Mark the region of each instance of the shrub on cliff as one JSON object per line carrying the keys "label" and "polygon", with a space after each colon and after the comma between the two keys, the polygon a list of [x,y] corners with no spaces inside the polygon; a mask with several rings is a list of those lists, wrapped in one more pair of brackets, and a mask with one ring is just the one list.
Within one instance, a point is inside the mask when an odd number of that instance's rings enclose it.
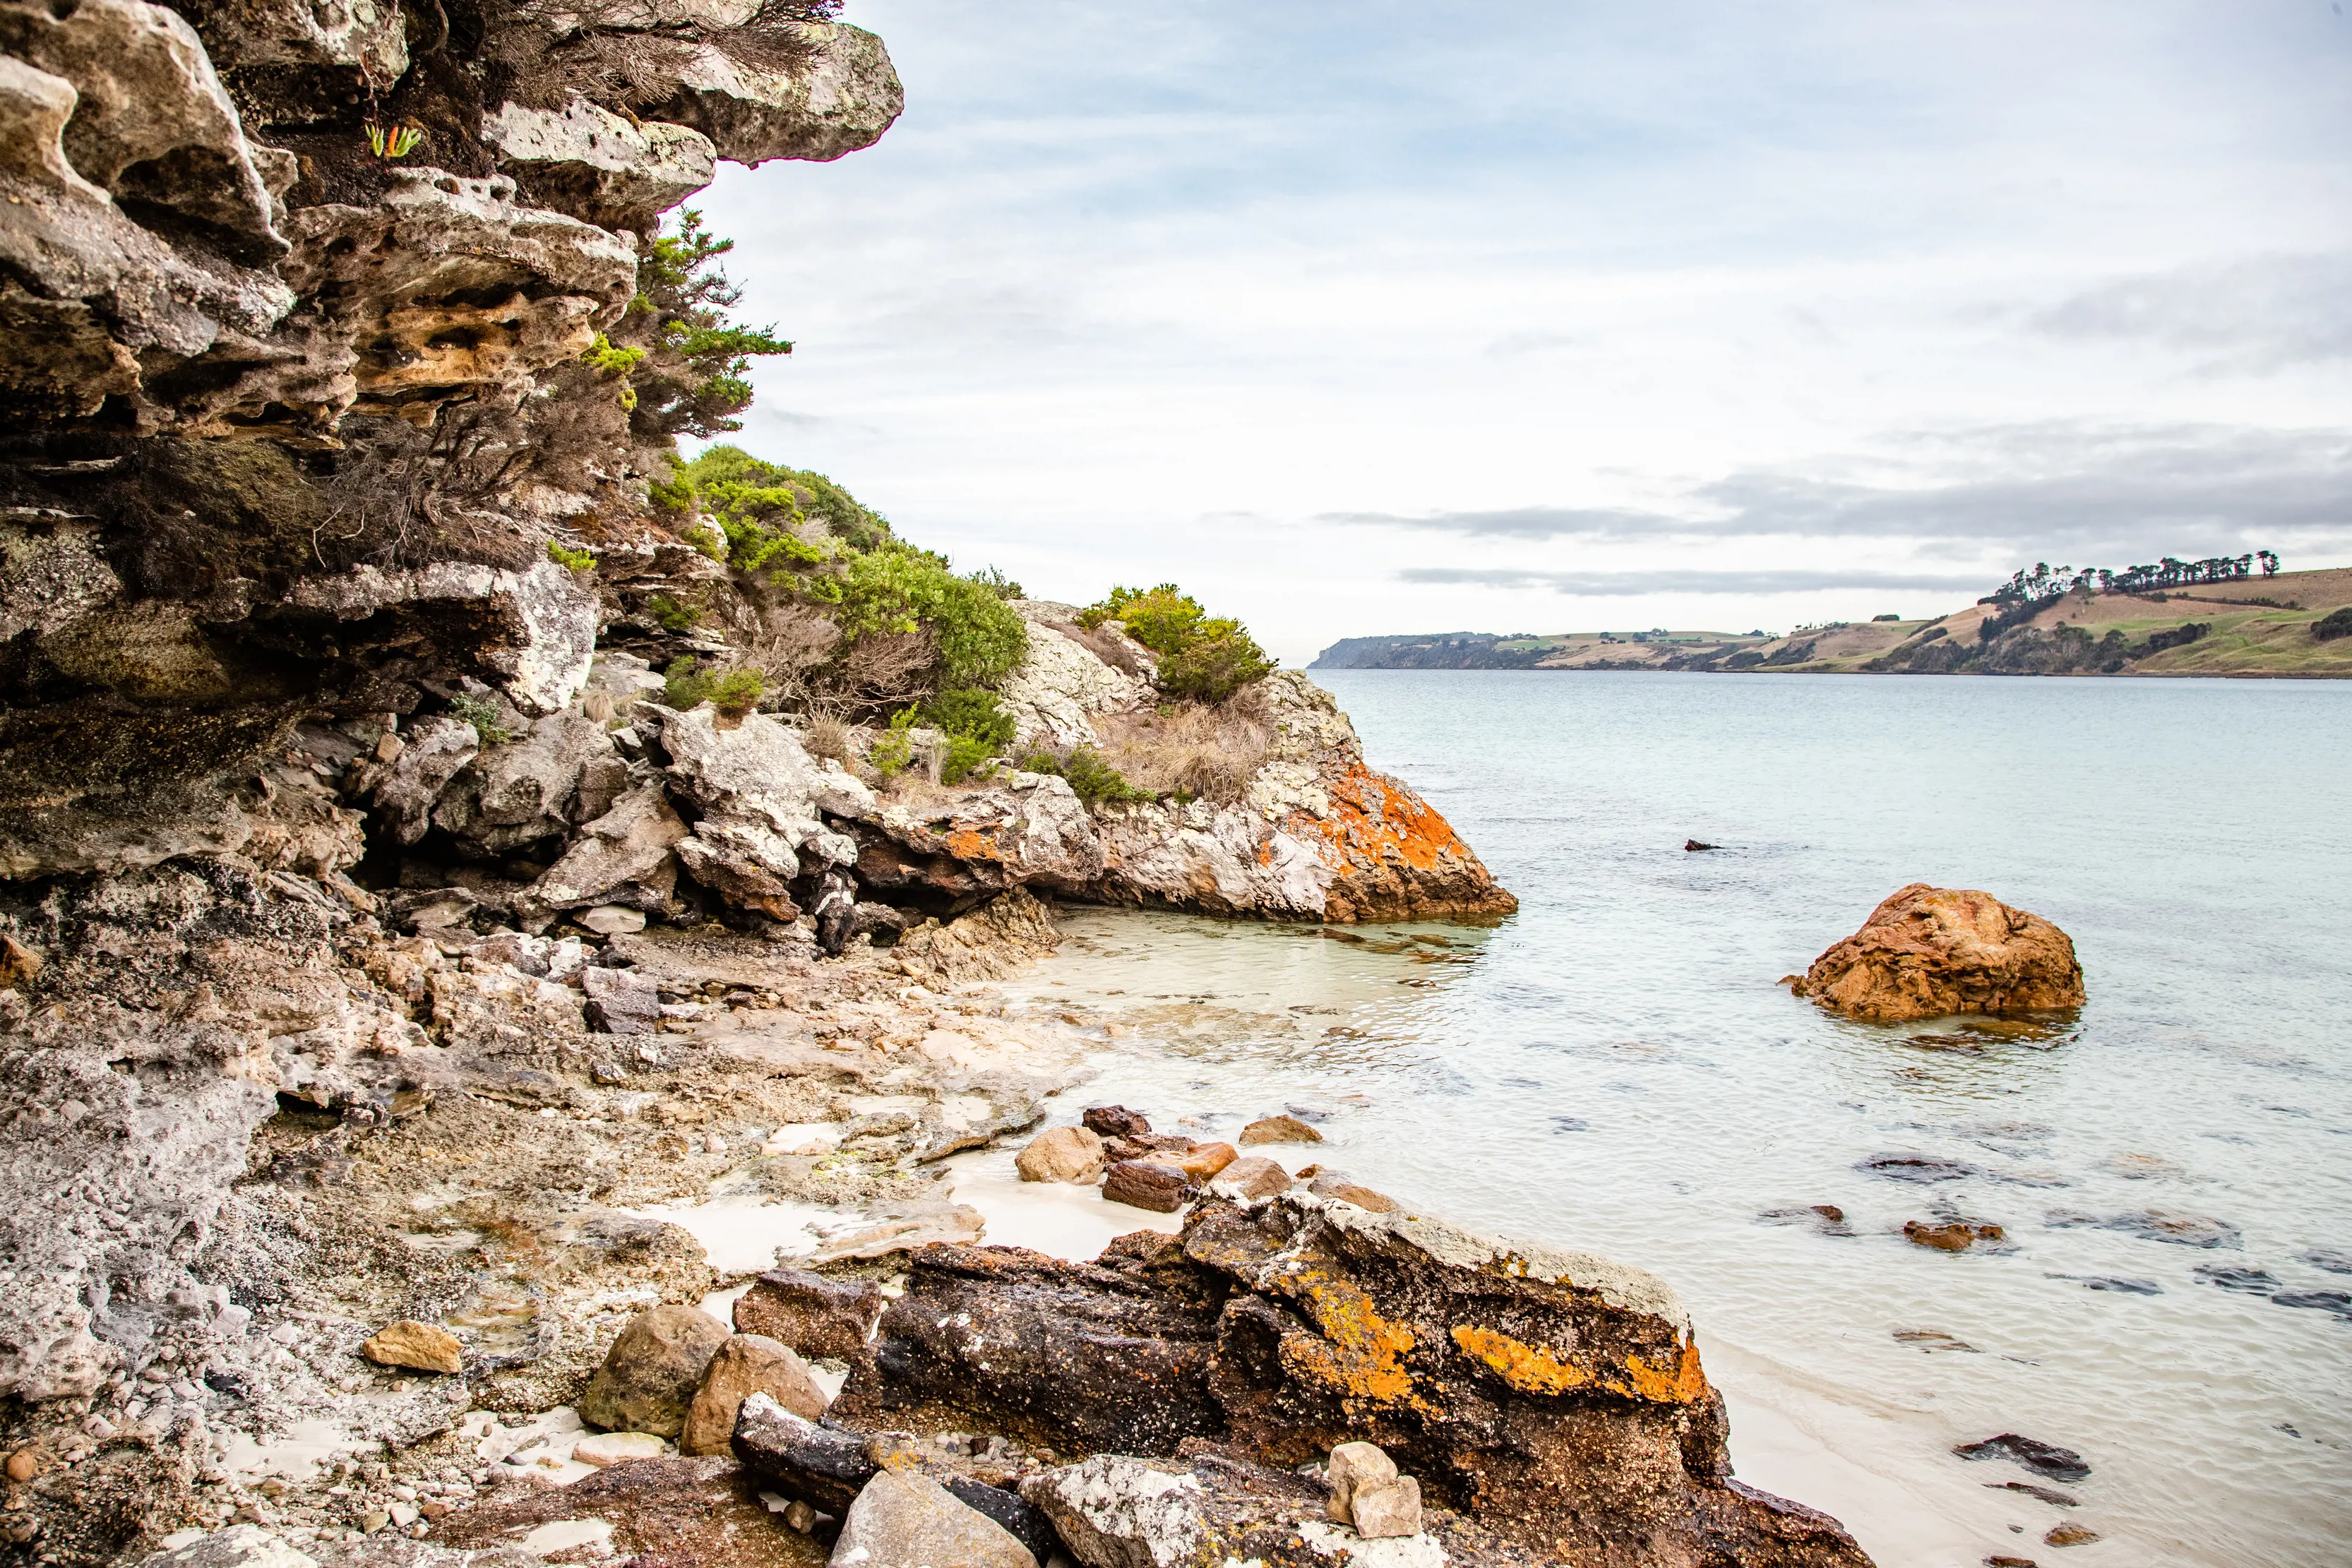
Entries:
{"label": "shrub on cliff", "polygon": [[2352,635],[2352,606],[2346,606],[2333,612],[2315,623],[2313,627],[2315,640],[2325,642]]}
{"label": "shrub on cliff", "polygon": [[1276,665],[1235,618],[1208,616],[1202,606],[1171,582],[1148,590],[1115,587],[1106,599],[1080,612],[1078,624],[1090,630],[1112,621],[1119,622],[1132,637],[1160,656],[1159,686],[1167,694],[1211,704],[1223,703],[1237,691],[1271,673]]}
{"label": "shrub on cliff", "polygon": [[1157,798],[1152,791],[1133,785],[1091,747],[1079,747],[1066,754],[1038,749],[1022,759],[1020,767],[1026,771],[1064,777],[1076,796],[1090,810],[1105,804],[1147,803]]}

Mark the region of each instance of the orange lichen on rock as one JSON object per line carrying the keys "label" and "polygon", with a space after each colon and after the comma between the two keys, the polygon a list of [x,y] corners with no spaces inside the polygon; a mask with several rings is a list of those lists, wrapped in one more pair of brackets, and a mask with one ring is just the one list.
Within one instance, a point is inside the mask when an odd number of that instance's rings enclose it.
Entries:
{"label": "orange lichen on rock", "polygon": [[1556,1395],[1591,1384],[1592,1375],[1547,1347],[1528,1345],[1505,1334],[1472,1324],[1460,1324],[1450,1333],[1458,1348],[1490,1368],[1513,1388],[1529,1394]]}
{"label": "orange lichen on rock", "polygon": [[1297,837],[1320,837],[1334,876],[1327,896],[1326,918],[1339,921],[1435,918],[1498,918],[1517,909],[1517,899],[1497,884],[1475,854],[1438,811],[1402,782],[1373,771],[1354,757],[1322,779],[1331,805],[1328,813],[1297,812],[1284,825]]}
{"label": "orange lichen on rock", "polygon": [[1315,1353],[1311,1342],[1292,1341],[1284,1347],[1286,1364],[1297,1354],[1301,1363],[1292,1370],[1324,1382],[1349,1402],[1419,1404],[1412,1394],[1412,1376],[1402,1359],[1415,1347],[1414,1335],[1405,1327],[1384,1319],[1375,1309],[1370,1297],[1357,1286],[1310,1265],[1270,1281],[1302,1303],[1323,1333],[1328,1354]]}
{"label": "orange lichen on rock", "polygon": [[1689,1405],[1704,1397],[1709,1390],[1695,1343],[1681,1345],[1672,1372],[1654,1368],[1638,1354],[1627,1356],[1625,1366],[1629,1386],[1612,1382],[1607,1384],[1612,1389],[1659,1404]]}

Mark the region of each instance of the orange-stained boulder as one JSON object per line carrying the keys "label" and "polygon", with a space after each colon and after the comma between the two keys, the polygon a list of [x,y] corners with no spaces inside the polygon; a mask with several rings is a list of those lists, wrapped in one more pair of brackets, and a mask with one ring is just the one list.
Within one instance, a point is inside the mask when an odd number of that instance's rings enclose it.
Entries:
{"label": "orange-stained boulder", "polygon": [[1827,949],[1792,986],[1793,993],[1848,1016],[1872,1021],[1899,1021],[1965,1013],[2000,1013],[2078,1006],[2085,1000],[2083,975],[2070,937],[2052,923],[1979,891],[1946,889],[1913,883],[1883,901],[1858,932]]}

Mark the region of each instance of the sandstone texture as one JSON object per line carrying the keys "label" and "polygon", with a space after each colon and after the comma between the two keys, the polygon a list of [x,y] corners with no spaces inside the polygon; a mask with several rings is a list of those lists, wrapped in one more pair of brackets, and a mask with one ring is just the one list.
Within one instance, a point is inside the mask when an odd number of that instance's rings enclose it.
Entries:
{"label": "sandstone texture", "polygon": [[1794,993],[1838,1013],[1869,1021],[1893,1022],[1958,1014],[2018,1012],[2080,1006],[2084,999],[2083,975],[2070,938],[2053,924],[1977,891],[1940,889],[1915,883],[1892,894],[1876,908],[1859,931],[1826,950],[1792,986]]}
{"label": "sandstone texture", "polygon": [[864,1354],[885,1301],[879,1286],[871,1281],[836,1281],[807,1270],[782,1270],[761,1274],[735,1303],[732,1321],[739,1334],[764,1336],[787,1345],[804,1356],[845,1359]]}
{"label": "sandstone texture", "polygon": [[1055,1128],[1039,1134],[1016,1156],[1016,1169],[1023,1181],[1044,1182],[1092,1183],[1104,1174],[1103,1139],[1092,1131],[1081,1126]]}
{"label": "sandstone texture", "polygon": [[713,1358],[729,1338],[728,1330],[710,1315],[681,1305],[651,1308],[631,1322],[616,1339],[579,1404],[580,1415],[587,1423],[611,1430],[645,1432],[674,1438],[685,1429],[690,1406]]}
{"label": "sandstone texture", "polygon": [[380,1364],[435,1373],[454,1374],[462,1370],[462,1345],[456,1336],[436,1326],[405,1320],[387,1326],[361,1346],[366,1358]]}
{"label": "sandstone texture", "polygon": [[827,1400],[793,1349],[763,1335],[738,1333],[726,1340],[709,1362],[688,1409],[679,1440],[679,1452],[690,1455],[728,1454],[740,1406],[752,1394],[765,1395],[785,1409],[813,1420],[824,1416]]}

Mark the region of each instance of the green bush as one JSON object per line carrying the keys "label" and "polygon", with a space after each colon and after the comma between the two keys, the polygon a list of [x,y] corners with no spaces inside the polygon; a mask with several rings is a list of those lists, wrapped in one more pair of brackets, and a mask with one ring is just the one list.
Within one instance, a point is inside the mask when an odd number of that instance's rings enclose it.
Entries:
{"label": "green bush", "polygon": [[674,634],[682,634],[689,631],[702,620],[703,612],[698,607],[680,601],[666,594],[656,594],[646,601],[646,610],[664,630]]}
{"label": "green bush", "polygon": [[921,716],[926,722],[951,736],[968,737],[1002,749],[1011,745],[1015,736],[1015,723],[1003,708],[992,692],[978,688],[953,688],[942,692],[922,706]]}
{"label": "green bush", "polygon": [[462,694],[450,699],[448,706],[449,716],[472,726],[481,745],[488,746],[504,745],[512,741],[516,736],[501,725],[499,709],[496,704],[487,699]]}
{"label": "green bush", "polygon": [[2313,629],[2314,637],[2319,641],[2330,641],[2352,635],[2352,606],[2346,606],[2333,612],[2315,623]]}
{"label": "green bush", "polygon": [[838,607],[835,619],[846,639],[878,633],[928,630],[939,654],[942,685],[950,688],[988,685],[1017,666],[1028,651],[1027,627],[1022,618],[984,585],[951,573],[939,556],[894,543],[887,548],[851,557],[839,579],[817,579],[808,585],[817,596],[830,598]]}
{"label": "green bush", "polygon": [[880,776],[886,779],[894,778],[909,765],[912,756],[911,730],[917,716],[917,709],[911,706],[893,715],[887,733],[876,741],[869,754],[869,763]]}
{"label": "green bush", "polygon": [[551,538],[546,547],[549,559],[557,564],[576,571],[593,570],[599,566],[599,559],[587,550],[570,548]]}
{"label": "green bush", "polygon": [[1116,586],[1108,598],[1080,612],[1079,624],[1091,629],[1116,620],[1140,643],[1160,656],[1159,685],[1164,693],[1213,705],[1225,701],[1240,689],[1269,674],[1276,666],[1236,619],[1209,616],[1197,601],[1170,582],[1147,591]]}
{"label": "green bush", "polygon": [[700,661],[682,656],[665,668],[665,705],[682,712],[711,702],[722,716],[739,720],[755,709],[764,690],[764,675],[755,668],[740,668],[721,673],[713,671]]}
{"label": "green bush", "polygon": [[1024,771],[1062,776],[1089,810],[1107,804],[1145,803],[1158,798],[1150,791],[1133,786],[1092,747],[1080,747],[1065,758],[1050,751],[1036,750],[1021,760],[1020,766]]}

